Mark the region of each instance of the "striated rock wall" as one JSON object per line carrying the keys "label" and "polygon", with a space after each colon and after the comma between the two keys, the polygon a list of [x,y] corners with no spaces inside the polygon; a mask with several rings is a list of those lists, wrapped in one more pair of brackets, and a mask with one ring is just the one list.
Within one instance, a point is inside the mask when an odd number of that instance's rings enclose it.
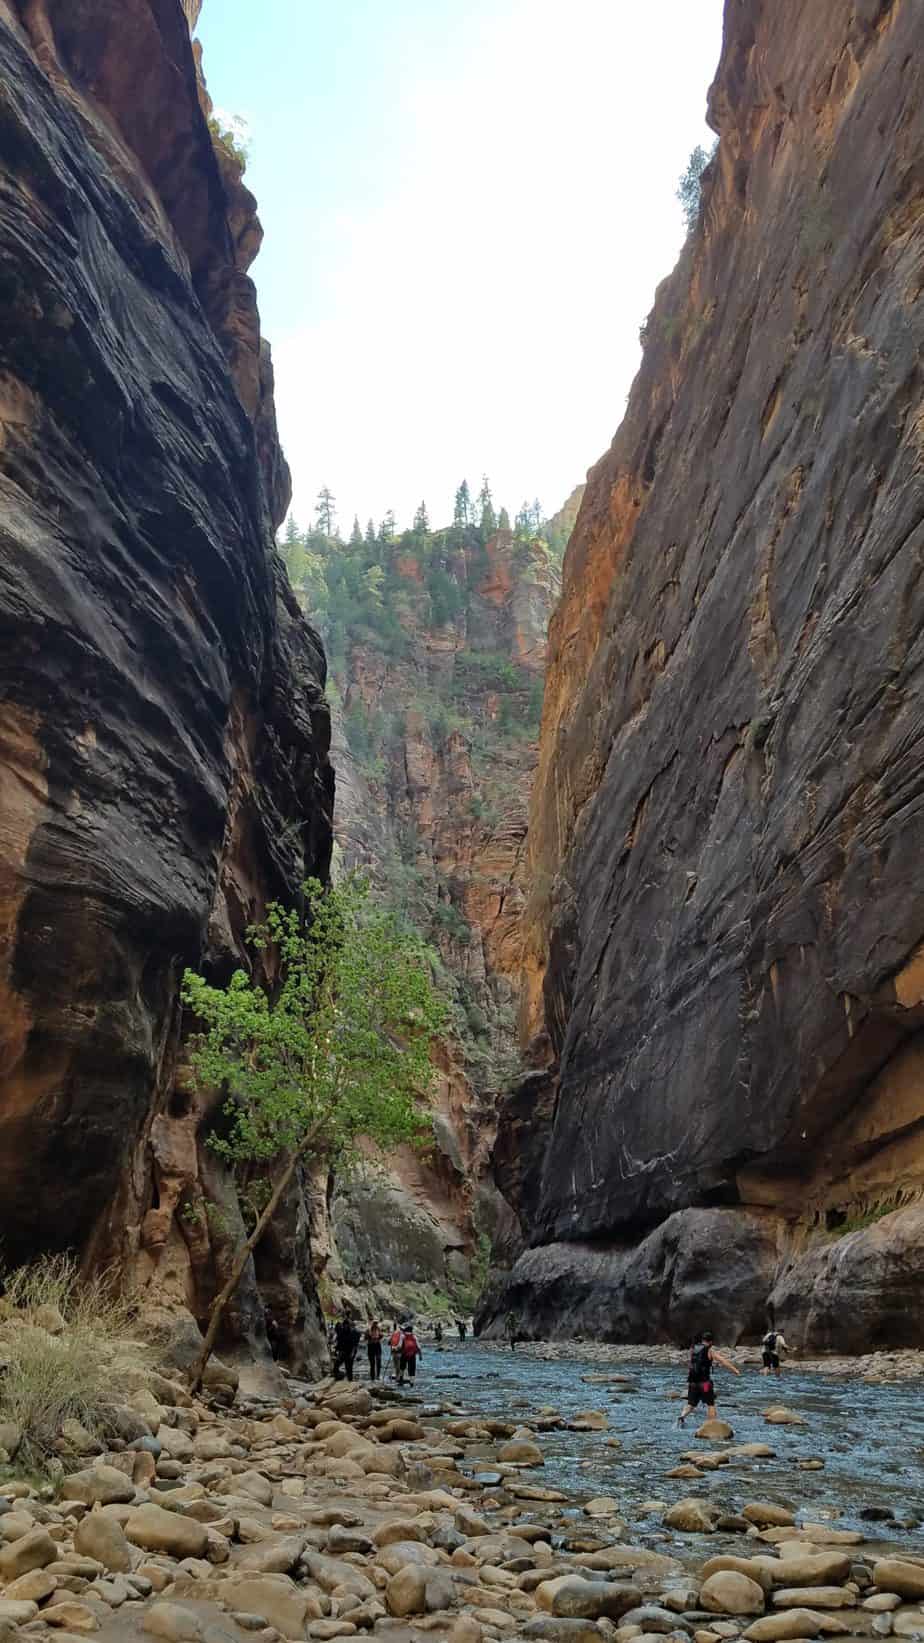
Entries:
{"label": "striated rock wall", "polygon": [[[720,1205],[766,1224],[778,1246],[778,1266],[754,1279],[762,1303],[780,1271],[778,1298],[797,1338],[835,1348],[857,1329],[836,1317],[858,1252],[900,1238],[904,1283],[924,1279],[917,1199],[924,1193],[924,959],[922,832],[924,469],[921,405],[924,302],[924,34],[917,0],[727,0],[723,50],[708,107],[720,146],[704,178],[699,222],[647,320],[644,360],[613,447],[590,473],[552,626],[539,766],[532,807],[524,1031],[545,1054],[547,1073],[507,1104],[497,1147],[498,1172],[537,1251],[566,1246],[635,1244],[680,1212]],[[862,1303],[879,1339],[922,1335],[888,1300],[889,1262],[883,1257]],[[743,1314],[721,1302],[723,1245],[714,1262],[717,1317],[733,1330]],[[842,1241],[831,1236],[891,1206],[899,1213]]]}
{"label": "striated rock wall", "polygon": [[513,1216],[493,1185],[488,1167],[497,1098],[515,1068],[526,830],[538,719],[529,717],[541,694],[548,617],[559,588],[558,564],[545,545],[500,530],[485,541],[457,541],[447,555],[445,574],[455,590],[453,616],[436,621],[426,587],[429,570],[424,556],[398,544],[385,590],[386,615],[400,610],[404,642],[389,645],[368,626],[356,631],[334,673],[344,692],[334,715],[334,755],[338,773],[337,844],[343,865],[368,867],[382,894],[402,909],[440,953],[453,1005],[454,1031],[439,1053],[432,1145],[423,1153],[404,1147],[386,1160],[371,1157],[356,1180],[317,1188],[313,1245],[325,1301],[350,1297],[366,1310],[413,1304],[425,1310],[439,1294],[466,1308],[474,1298],[485,1238],[520,1250]]}
{"label": "striated rock wall", "polygon": [[[261,241],[253,200],[207,128],[208,103],[188,31],[198,8],[166,0],[0,0],[0,751],[0,1240],[10,1261],[49,1247],[76,1247],[95,1260],[116,1259],[151,1298],[205,1312],[232,1235],[237,1201],[203,1142],[209,1117],[182,1080],[177,989],[184,966],[205,964],[217,977],[241,960],[243,931],[271,895],[293,897],[305,870],[326,871],[332,796],[323,651],[299,611],[273,549],[272,528],[288,504],[288,474],[276,440],[271,367],[246,269]],[[305,1312],[303,1231],[294,1199],[264,1279],[280,1288],[288,1320],[300,1328]],[[237,1327],[260,1316],[253,1279],[241,1294]],[[223,1231],[204,1206],[224,1202]]]}

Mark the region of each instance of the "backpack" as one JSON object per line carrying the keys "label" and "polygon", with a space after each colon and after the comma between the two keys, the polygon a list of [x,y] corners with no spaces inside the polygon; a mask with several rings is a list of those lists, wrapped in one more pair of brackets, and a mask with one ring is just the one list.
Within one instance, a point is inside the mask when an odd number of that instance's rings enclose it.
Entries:
{"label": "backpack", "polygon": [[404,1337],[400,1329],[395,1329],[390,1336],[389,1344],[391,1349],[396,1351],[401,1349],[403,1343]]}
{"label": "backpack", "polygon": [[689,1379],[698,1383],[708,1382],[711,1378],[711,1367],[709,1357],[709,1345],[699,1342],[690,1349]]}
{"label": "backpack", "polygon": [[777,1344],[777,1333],[774,1331],[769,1331],[764,1338],[762,1344],[769,1352],[774,1352]]}
{"label": "backpack", "polygon": [[417,1356],[419,1352],[419,1347],[413,1332],[408,1331],[403,1337],[402,1350],[404,1358],[413,1358]]}

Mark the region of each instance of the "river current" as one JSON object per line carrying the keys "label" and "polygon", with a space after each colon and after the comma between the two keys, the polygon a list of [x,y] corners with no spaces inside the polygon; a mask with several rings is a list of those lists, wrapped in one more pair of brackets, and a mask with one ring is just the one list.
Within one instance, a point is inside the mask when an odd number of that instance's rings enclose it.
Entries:
{"label": "river current", "polygon": [[[667,1477],[684,1452],[721,1448],[694,1438],[699,1416],[690,1416],[683,1431],[676,1424],[685,1385],[683,1368],[656,1363],[549,1358],[483,1346],[474,1341],[437,1348],[426,1342],[416,1393],[426,1404],[440,1402],[526,1424],[549,1406],[567,1419],[591,1408],[605,1411],[609,1424],[607,1432],[579,1433],[563,1430],[537,1433],[546,1465],[529,1473],[530,1479],[572,1494],[576,1505],[596,1495],[616,1497],[632,1538],[655,1546],[662,1536],[662,1508],[644,1511],[647,1502],[669,1503],[686,1496],[710,1497],[733,1513],[749,1500],[764,1499],[797,1508],[797,1520],[861,1530],[872,1543],[898,1544],[918,1556],[924,1551],[924,1413],[920,1385],[914,1380],[873,1384],[854,1376],[786,1368],[780,1379],[763,1378],[749,1365],[738,1380],[724,1370],[718,1378],[718,1414],[733,1425],[736,1443],[764,1442],[775,1450],[774,1458],[737,1460],[693,1480]],[[803,1426],[773,1426],[764,1421],[761,1410],[781,1403],[804,1418]],[[822,1470],[803,1469],[799,1462],[823,1460]],[[477,1473],[478,1461],[468,1460],[463,1469]],[[606,1437],[619,1438],[620,1448],[607,1446]],[[709,1537],[716,1551],[725,1537]]]}

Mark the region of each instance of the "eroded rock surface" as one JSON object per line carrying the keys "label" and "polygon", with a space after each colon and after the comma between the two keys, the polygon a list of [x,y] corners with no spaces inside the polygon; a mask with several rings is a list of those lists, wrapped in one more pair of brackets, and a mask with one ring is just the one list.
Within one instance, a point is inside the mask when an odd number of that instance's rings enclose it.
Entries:
{"label": "eroded rock surface", "polygon": [[[208,132],[206,96],[182,10],[170,0],[0,2],[0,67],[3,170],[0,186],[0,538],[0,1230],[9,1260],[59,1241],[124,1261],[162,1300],[206,1308],[225,1251],[202,1210],[231,1192],[201,1144],[204,1113],[178,1073],[178,980],[189,963],[223,976],[242,958],[244,929],[272,895],[292,899],[306,870],[324,872],[329,855],[332,789],[322,647],[298,610],[275,555],[272,531],[288,500],[288,474],[275,437],[271,369],[246,268],[260,242],[253,201]],[[294,1204],[283,1284],[292,1316],[303,1310]],[[239,1305],[258,1315],[252,1280]]]}
{"label": "eroded rock surface", "polygon": [[[771,1216],[795,1255],[816,1228],[832,1230],[876,1208],[915,1200],[924,1189],[920,1028],[924,1006],[924,885],[920,874],[924,494],[920,402],[924,110],[920,7],[912,0],[783,0],[776,6],[727,5],[723,53],[708,105],[720,147],[705,176],[699,222],[647,322],[644,360],[614,445],[592,471],[565,564],[563,595],[553,620],[541,747],[530,828],[531,903],[526,917],[528,1032],[550,1040],[550,1070],[531,1118],[529,1091],[519,1093],[502,1120],[498,1154],[528,1237],[535,1245],[637,1240],[679,1210],[721,1204]],[[844,1320],[861,1307],[860,1335],[906,1341],[911,1323],[877,1298],[877,1283],[921,1284],[924,1246],[896,1216],[869,1235],[879,1278],[856,1289],[850,1253],[812,1257],[824,1267],[824,1303],[779,1290],[797,1341],[852,1345]],[[761,1265],[755,1303],[771,1294]]]}

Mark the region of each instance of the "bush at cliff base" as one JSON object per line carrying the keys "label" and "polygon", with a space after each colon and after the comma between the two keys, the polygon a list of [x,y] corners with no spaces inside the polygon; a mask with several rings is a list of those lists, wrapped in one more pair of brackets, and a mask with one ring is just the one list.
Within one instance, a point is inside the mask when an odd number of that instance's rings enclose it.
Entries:
{"label": "bush at cliff base", "polygon": [[0,1298],[0,1429],[15,1453],[6,1452],[18,1470],[45,1471],[54,1456],[68,1458],[69,1444],[62,1434],[66,1422],[77,1422],[93,1438],[104,1440],[111,1430],[114,1402],[132,1370],[144,1371],[145,1347],[129,1339],[130,1306],[116,1295],[105,1278],[83,1281],[69,1257],[45,1257],[33,1265],[2,1273],[3,1294]]}

